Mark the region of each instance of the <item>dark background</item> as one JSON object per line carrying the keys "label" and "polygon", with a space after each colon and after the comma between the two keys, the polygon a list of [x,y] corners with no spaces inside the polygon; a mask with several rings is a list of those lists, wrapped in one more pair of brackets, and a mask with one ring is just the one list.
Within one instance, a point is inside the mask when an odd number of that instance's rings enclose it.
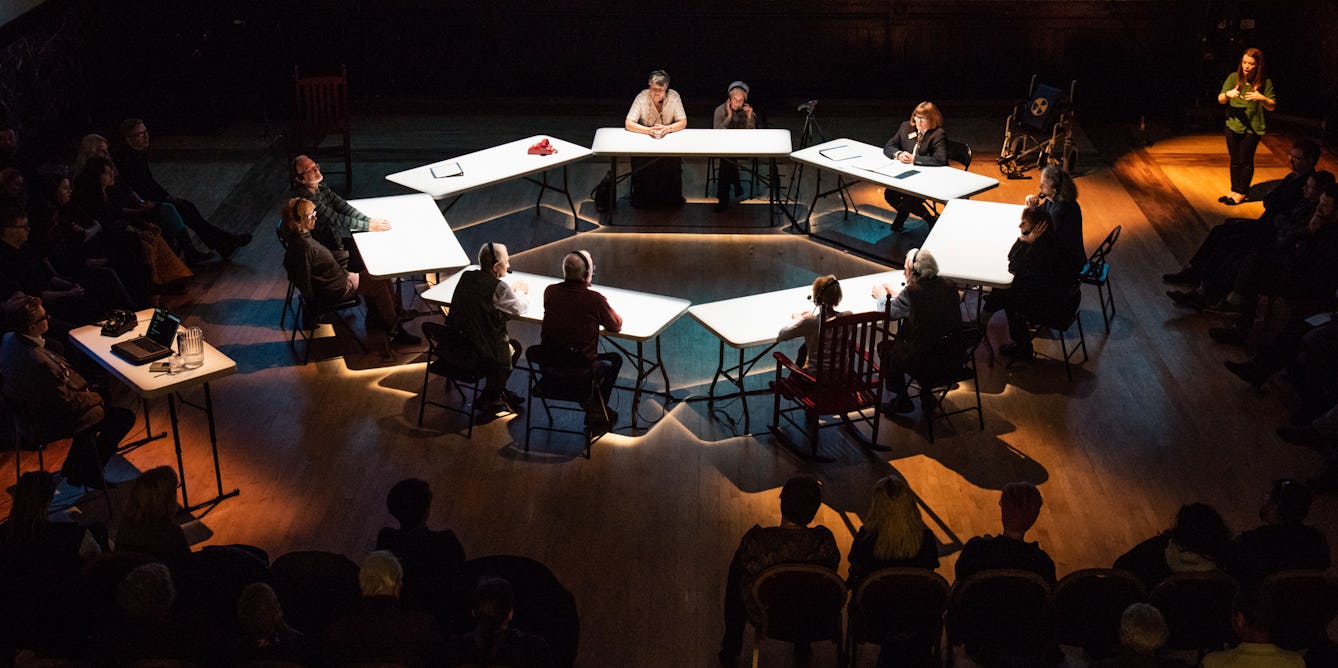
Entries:
{"label": "dark background", "polygon": [[1173,126],[1221,121],[1213,96],[1245,46],[1260,46],[1279,93],[1278,120],[1319,128],[1335,107],[1338,0],[1223,2],[1179,0],[751,0],[680,0],[670,3],[514,0],[473,1],[409,0],[352,1],[52,0],[0,30],[0,101],[28,141],[75,133],[125,115],[183,119],[205,126],[237,118],[282,119],[291,105],[293,66],[315,73],[347,64],[356,110],[381,101],[413,101],[422,108],[489,100],[523,100],[541,113],[609,99],[624,107],[654,67],[669,70],[675,88],[690,100],[719,98],[730,80],[747,79],[760,106],[790,105],[808,99],[913,102],[920,99],[996,101],[1020,98],[1032,73],[1054,82],[1077,78],[1080,119],[1137,123],[1141,117]]}

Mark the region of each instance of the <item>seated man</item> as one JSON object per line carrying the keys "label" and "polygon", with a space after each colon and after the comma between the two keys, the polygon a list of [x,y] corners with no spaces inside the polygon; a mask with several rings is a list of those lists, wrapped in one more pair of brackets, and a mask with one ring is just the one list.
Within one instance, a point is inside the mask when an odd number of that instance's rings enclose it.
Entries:
{"label": "seated man", "polygon": [[457,602],[456,581],[465,562],[465,550],[452,530],[432,530],[427,526],[433,494],[427,481],[412,478],[399,481],[390,490],[386,499],[387,509],[399,524],[399,528],[385,527],[379,531],[376,541],[376,550],[389,550],[400,560],[404,571],[403,603],[406,607],[432,613],[443,626],[457,611],[452,609]]}
{"label": "seated man", "polygon": [[586,423],[598,427],[607,427],[616,422],[617,416],[608,403],[622,364],[622,357],[616,353],[597,353],[601,327],[611,333],[621,331],[623,319],[613,310],[604,296],[590,288],[595,268],[593,258],[587,250],[577,250],[567,254],[563,261],[564,281],[547,287],[544,294],[544,317],[541,329],[541,343],[546,346],[567,347],[579,350],[589,363],[599,385],[603,406],[586,406]]}
{"label": "seated man", "polygon": [[250,234],[232,234],[220,229],[209,222],[192,202],[171,195],[153,176],[148,160],[147,151],[150,142],[147,128],[142,120],[137,118],[128,118],[121,123],[120,130],[123,142],[113,153],[122,183],[132,189],[147,201],[155,203],[168,203],[175,207],[186,225],[211,249],[217,252],[224,260],[228,260],[239,248],[249,244],[252,238]]}
{"label": "seated man", "polygon": [[105,397],[90,387],[89,383],[59,354],[48,347],[44,335],[48,330],[49,319],[40,298],[30,297],[5,303],[5,317],[13,331],[4,334],[0,347],[0,375],[3,379],[4,397],[24,420],[38,442],[45,443],[62,437],[73,436],[73,442],[61,471],[73,486],[102,486],[105,482],[103,469],[135,422],[135,415],[127,409],[108,406]]}
{"label": "seated man", "polygon": [[1232,574],[1242,581],[1254,581],[1280,571],[1297,569],[1326,570],[1330,564],[1330,550],[1323,533],[1304,523],[1312,502],[1312,493],[1308,486],[1296,480],[1284,479],[1274,482],[1259,513],[1265,525],[1241,533],[1235,540],[1234,550],[1235,564]]}
{"label": "seated man", "polygon": [[289,279],[303,296],[317,305],[337,303],[351,298],[355,294],[362,294],[369,304],[365,324],[370,329],[387,329],[390,343],[397,345],[410,345],[420,343],[421,338],[407,331],[399,321],[389,281],[348,272],[339,264],[330,250],[312,239],[311,233],[317,219],[316,207],[309,199],[291,198],[283,210],[282,234],[285,246],[284,265]]}
{"label": "seated man", "polygon": [[513,412],[523,404],[522,399],[505,387],[520,353],[520,345],[508,336],[507,321],[523,314],[528,308],[528,284],[518,280],[514,286],[502,280],[510,271],[508,250],[504,244],[490,242],[483,245],[478,252],[479,269],[466,271],[461,276],[453,295],[446,325],[458,329],[473,346],[478,369],[486,371],[486,383],[475,411],[481,417],[487,419],[501,411]]}
{"label": "seated man", "polygon": [[[715,109],[713,115],[713,129],[755,129],[757,125],[756,115],[747,100],[750,92],[749,86],[744,81],[733,81],[727,89],[727,100]],[[719,158],[717,162],[717,201],[715,212],[722,212],[726,210],[730,202],[732,188],[737,190],[742,194],[738,163],[732,158]]]}
{"label": "seated man", "polygon": [[29,241],[31,228],[28,216],[22,208],[2,208],[0,212],[0,285],[7,294],[19,289],[27,294],[42,297],[44,302],[64,321],[78,325],[87,324],[99,319],[113,304],[121,305],[105,286],[97,286],[101,299],[96,303],[85,296],[84,286],[56,274],[49,263]]}
{"label": "seated man", "polygon": [[[939,350],[945,336],[959,330],[962,325],[959,296],[955,285],[939,276],[937,262],[931,252],[912,248],[907,254],[904,270],[906,285],[893,300],[891,287],[885,284],[874,288],[873,295],[878,308],[888,311],[890,319],[900,321],[896,336],[884,350],[883,369],[885,385],[895,396],[882,408],[886,414],[905,413],[913,409],[908,394],[905,373],[928,372],[933,374],[935,370],[922,368],[926,361],[943,362],[949,360],[956,366],[962,353],[954,344],[951,350]],[[922,409],[927,416],[932,408],[932,394],[921,388]]]}
{"label": "seated man", "polygon": [[1004,568],[1028,570],[1039,575],[1052,585],[1057,581],[1054,562],[1036,542],[1025,542],[1025,533],[1034,525],[1043,504],[1042,493],[1030,482],[1013,482],[1004,486],[999,501],[1003,531],[999,536],[985,535],[972,538],[964,545],[955,567],[956,581],[960,583],[971,576],[984,570]]}
{"label": "seated man", "polygon": [[489,666],[525,668],[550,668],[555,665],[548,643],[544,638],[511,627],[514,603],[513,587],[506,579],[485,577],[476,584],[471,596],[475,623],[474,631],[448,638],[446,666]]}
{"label": "seated man", "polygon": [[358,610],[334,621],[325,631],[326,666],[388,664],[418,667],[442,665],[445,655],[445,643],[433,618],[424,613],[402,609],[399,602],[404,570],[394,555],[386,551],[374,551],[361,563],[358,576],[362,597]]}
{"label": "seated man", "polygon": [[1115,649],[1114,655],[1090,664],[1091,668],[1185,668],[1185,664],[1160,654],[1169,638],[1169,629],[1161,612],[1155,607],[1146,603],[1135,603],[1128,606],[1121,615],[1119,631],[1120,646]]}
{"label": "seated man", "polygon": [[769,567],[782,564],[816,564],[836,571],[839,565],[840,553],[832,532],[823,525],[808,527],[822,505],[822,486],[817,479],[805,474],[788,479],[780,493],[781,523],[774,527],[754,526],[743,536],[730,564],[725,590],[724,611],[725,632],[722,638],[719,658],[723,664],[732,665],[741,651],[743,635],[747,621],[746,597],[757,576]]}
{"label": "seated man", "polygon": [[1241,642],[1233,649],[1209,653],[1202,658],[1201,668],[1234,668],[1247,666],[1257,668],[1304,668],[1307,664],[1300,653],[1283,650],[1271,642],[1271,629],[1273,621],[1275,603],[1254,587],[1243,587],[1237,593],[1233,602],[1232,629]]}
{"label": "seated man", "polygon": [[372,218],[354,208],[326,185],[318,164],[305,155],[298,155],[290,164],[293,197],[309,199],[315,204],[316,219],[312,237],[330,250],[341,267],[354,272],[361,272],[364,268],[356,246],[352,239],[352,233],[372,231],[377,232],[391,229],[390,221],[378,218]]}

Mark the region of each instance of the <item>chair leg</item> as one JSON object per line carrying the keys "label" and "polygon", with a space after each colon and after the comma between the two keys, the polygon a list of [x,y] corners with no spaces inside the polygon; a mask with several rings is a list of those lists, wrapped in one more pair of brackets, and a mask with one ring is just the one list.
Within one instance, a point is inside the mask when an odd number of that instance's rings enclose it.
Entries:
{"label": "chair leg", "polygon": [[1110,322],[1115,317],[1115,304],[1113,300],[1113,292],[1108,277],[1107,281],[1103,284],[1098,285],[1098,298],[1101,308],[1106,331],[1107,335],[1111,333]]}
{"label": "chair leg", "polygon": [[[420,393],[420,408],[418,416],[417,425],[421,428],[423,420],[426,401],[426,397],[430,375],[430,372],[425,368],[422,389]],[[427,365],[431,365],[431,353],[429,353]]]}
{"label": "chair leg", "polygon": [[805,417],[806,433],[810,443],[812,459],[817,460],[819,420],[819,416],[815,413],[805,411]]}

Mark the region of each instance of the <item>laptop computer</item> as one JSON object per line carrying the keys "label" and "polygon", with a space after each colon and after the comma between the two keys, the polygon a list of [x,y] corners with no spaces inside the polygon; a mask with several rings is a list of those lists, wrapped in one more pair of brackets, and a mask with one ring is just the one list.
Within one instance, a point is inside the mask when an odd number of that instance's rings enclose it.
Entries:
{"label": "laptop computer", "polygon": [[179,317],[158,307],[154,312],[145,336],[118,343],[111,346],[111,351],[119,357],[137,366],[143,365],[170,356],[172,352],[171,346],[181,321]]}

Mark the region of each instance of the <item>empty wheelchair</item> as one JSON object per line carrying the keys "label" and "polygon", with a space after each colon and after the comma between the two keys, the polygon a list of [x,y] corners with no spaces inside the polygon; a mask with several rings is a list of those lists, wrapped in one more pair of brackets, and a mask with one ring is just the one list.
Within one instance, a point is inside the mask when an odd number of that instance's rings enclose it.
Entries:
{"label": "empty wheelchair", "polygon": [[1006,121],[1005,134],[998,162],[1001,172],[1009,178],[1022,178],[1025,172],[1058,163],[1065,171],[1072,173],[1077,161],[1077,149],[1072,137],[1074,114],[1073,106],[1076,81],[1070,81],[1066,90],[1037,82],[1037,76],[1032,76],[1026,100],[1016,104]]}

